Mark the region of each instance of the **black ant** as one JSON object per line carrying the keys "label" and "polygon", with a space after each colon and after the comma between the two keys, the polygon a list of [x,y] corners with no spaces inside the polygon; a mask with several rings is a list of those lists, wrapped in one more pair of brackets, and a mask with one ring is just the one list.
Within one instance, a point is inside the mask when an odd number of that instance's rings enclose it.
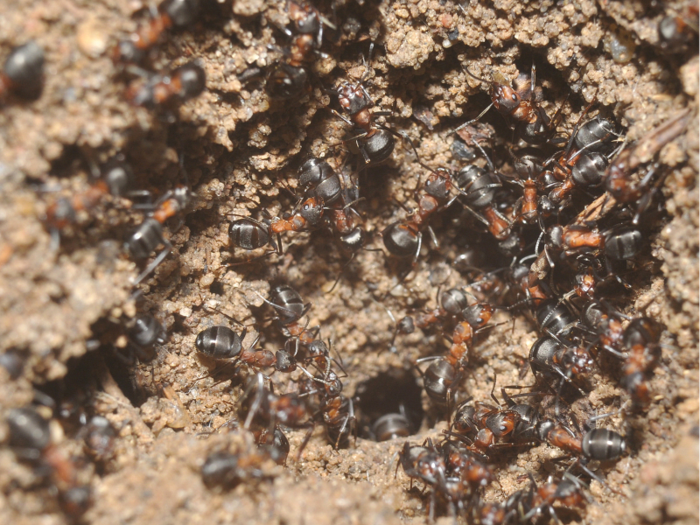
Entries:
{"label": "black ant", "polygon": [[163,33],[171,28],[183,28],[195,22],[199,14],[200,8],[200,0],[164,0],[153,14],[149,22],[127,38],[119,42],[112,52],[112,56],[115,62],[139,64],[144,61],[149,50],[158,43]]}
{"label": "black ant", "polygon": [[43,87],[44,52],[35,41],[30,41],[22,45],[13,48],[5,61],[0,77],[0,101],[10,92],[22,98],[33,100],[38,98],[41,94]]}

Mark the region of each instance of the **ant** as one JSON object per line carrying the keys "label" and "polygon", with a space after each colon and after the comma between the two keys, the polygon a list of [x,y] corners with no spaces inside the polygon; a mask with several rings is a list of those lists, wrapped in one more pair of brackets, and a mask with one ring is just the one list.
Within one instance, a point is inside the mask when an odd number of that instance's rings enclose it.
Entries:
{"label": "ant", "polygon": [[13,48],[4,63],[0,77],[0,101],[7,93],[11,92],[20,97],[31,100],[39,98],[43,89],[43,71],[45,59],[43,50],[36,42],[30,41],[22,45]]}
{"label": "ant", "polygon": [[591,372],[594,362],[590,353],[587,349],[577,345],[571,345],[556,337],[547,335],[540,338],[532,345],[529,355],[529,361],[532,372],[535,377],[539,375],[546,378],[560,378],[557,388],[557,395],[556,412],[559,413],[559,400],[564,383],[572,384],[582,395],[586,394],[574,383],[575,379]]}
{"label": "ant", "polygon": [[257,344],[258,338],[246,349],[243,348],[242,342],[247,332],[245,327],[240,335],[224,325],[217,325],[205,329],[198,334],[195,343],[197,351],[215,360],[234,359],[233,365],[240,361],[256,368],[262,368],[272,366],[276,363],[275,355],[271,351],[264,349],[253,351],[253,347]]}
{"label": "ant", "polygon": [[[226,450],[217,451],[208,455],[201,469],[202,480],[207,487],[211,488],[217,486],[227,489],[232,489],[243,481],[268,479],[272,477],[266,464],[271,460],[278,464],[283,464],[284,460],[280,463],[280,457],[287,458],[283,450],[285,441],[288,450],[288,443],[284,434],[276,427],[274,431],[267,434],[262,434],[256,439],[258,446],[254,447],[250,440],[251,434],[245,433],[245,447],[232,453]],[[267,436],[274,435],[275,441],[280,440],[280,450],[275,450],[274,444],[272,448],[266,442]]]}
{"label": "ant", "polygon": [[391,440],[400,437],[408,437],[411,433],[411,424],[404,413],[388,413],[383,415],[373,422],[370,430],[370,434],[376,442],[381,442]]}
{"label": "ant", "polygon": [[[561,449],[570,454],[577,457],[576,463],[592,478],[607,486],[605,482],[586,466],[589,461],[609,462],[618,460],[627,450],[627,445],[623,436],[612,430],[604,428],[593,428],[584,433],[576,434],[567,426],[544,417],[537,423],[536,430],[539,440]],[[592,419],[599,419],[610,414],[606,414]]]}
{"label": "ant", "polygon": [[[298,368],[302,370],[306,375],[311,377],[311,373],[302,366],[285,349],[274,353],[266,349],[253,350],[259,339],[258,335],[248,348],[244,349],[242,344],[247,332],[247,327],[239,334],[224,325],[216,325],[208,328],[199,333],[195,342],[195,346],[200,353],[216,360],[235,360],[230,363],[235,366],[240,362],[257,369],[269,367],[274,367],[276,371],[287,373],[292,372]],[[234,322],[240,324],[229,316],[220,312]]]}
{"label": "ant", "polygon": [[184,211],[190,203],[190,191],[184,186],[179,186],[165,193],[154,206],[154,210],[129,237],[125,244],[126,248],[135,260],[145,260],[159,245],[163,244],[164,248],[148,266],[140,273],[133,285],[138,285],[165,259],[172,249],[172,245],[163,235],[163,225],[170,218]]}
{"label": "ant", "polygon": [[300,448],[297,457],[299,459],[314,429],[315,425],[299,395],[295,393],[289,393],[281,395],[276,394],[264,386],[264,376],[259,372],[250,378],[242,397],[241,408],[248,407],[248,412],[244,424],[244,429],[249,429],[251,424],[256,417],[263,423],[267,424],[268,432],[272,433],[278,424],[292,428],[309,428]]}
{"label": "ant", "polygon": [[537,153],[527,148],[515,154],[509,149],[509,153],[513,160],[513,164],[516,174],[516,178],[507,180],[511,183],[520,186],[522,190],[522,196],[515,202],[510,219],[512,223],[519,223],[524,225],[541,224],[542,218],[551,214],[551,204],[546,196],[540,194],[543,188],[542,179],[544,168],[544,164]]}
{"label": "ant", "polygon": [[116,444],[117,432],[108,419],[102,416],[93,416],[81,430],[80,433],[83,437],[85,451],[95,462],[104,463],[109,460],[114,456]]}
{"label": "ant", "polygon": [[446,318],[454,318],[466,321],[476,330],[484,327],[490,320],[496,309],[497,308],[487,303],[481,303],[469,304],[468,295],[465,291],[459,288],[451,288],[439,294],[438,301],[438,307],[432,311],[416,316],[415,324],[420,328],[425,328]]}
{"label": "ant", "polygon": [[663,325],[647,317],[634,318],[626,328],[622,337],[622,342],[627,351],[622,368],[623,376],[621,382],[624,388],[630,393],[634,409],[648,406],[651,401],[651,394],[647,382],[650,378],[661,357],[661,347],[659,343]]}
{"label": "ant", "polygon": [[[637,225],[642,212],[648,207],[655,192],[653,179],[658,169],[658,164],[653,164],[644,176],[639,181],[632,181],[630,177],[631,172],[641,165],[644,159],[650,159],[655,155],[668,143],[673,140],[685,130],[691,118],[690,110],[685,110],[652,130],[635,144],[621,150],[608,167],[603,182],[605,190],[618,202],[623,203],[638,202],[637,211],[631,224]],[[664,173],[656,183],[657,185],[664,181],[665,175]]]}
{"label": "ant", "polygon": [[501,388],[502,395],[506,403],[504,407],[500,404],[494,394],[497,379],[495,377],[490,397],[496,402],[498,407],[480,402],[472,403],[468,400],[461,404],[456,410],[450,428],[445,434],[457,437],[463,441],[469,440],[471,449],[482,454],[487,451],[513,447],[523,443],[533,443],[536,439],[534,430],[538,425],[540,417],[536,409],[527,404],[516,404],[506,391],[505,387]]}
{"label": "ant", "polygon": [[566,473],[564,479],[555,481],[551,478],[535,490],[531,505],[532,509],[523,516],[523,521],[528,520],[536,519],[543,514],[545,508],[552,519],[557,523],[561,524],[561,520],[558,517],[555,510],[554,504],[558,503],[567,508],[578,508],[583,509],[588,499],[582,491],[580,482],[572,476]]}
{"label": "ant", "polygon": [[479,220],[486,225],[490,233],[500,242],[505,242],[511,234],[512,223],[494,207],[495,189],[502,187],[498,177],[498,173],[491,159],[477,142],[473,142],[487,161],[488,171],[475,165],[469,165],[461,169],[455,178],[456,185],[464,192],[464,199],[459,199],[463,206]]}
{"label": "ant", "polygon": [[464,68],[465,72],[474,79],[489,85],[489,92],[492,102],[477,118],[459,126],[455,132],[471,124],[482,117],[492,106],[505,117],[513,119],[516,123],[514,131],[516,137],[530,144],[540,145],[550,141],[560,118],[562,106],[551,120],[540,105],[541,97],[541,89],[536,88],[536,68],[533,62],[530,77],[525,73],[520,73],[513,83],[515,87],[507,86],[506,80],[500,72],[495,72],[493,81],[488,81],[472,74],[468,69]]}
{"label": "ant", "polygon": [[[330,439],[335,443],[334,447],[336,451],[341,444],[345,442],[350,433],[355,432],[356,420],[353,399],[347,397],[341,394],[337,388],[324,388],[321,398],[321,410],[326,431]],[[327,383],[329,378],[324,376],[323,382]],[[338,380],[337,384],[342,384]]]}
{"label": "ant", "polygon": [[192,61],[177,68],[168,74],[160,75],[149,73],[147,79],[132,82],[127,88],[126,99],[135,106],[141,106],[151,109],[168,105],[179,104],[198,96],[203,92],[206,86],[206,76],[202,67]]}
{"label": "ant", "polygon": [[[261,298],[266,303],[273,307],[277,314],[275,318],[283,336],[287,338],[285,349],[294,346],[293,357],[285,350],[287,360],[298,355],[299,345],[305,348],[309,359],[327,374],[333,373],[330,369],[332,363],[338,363],[335,359],[331,357],[328,346],[321,340],[317,338],[320,327],[316,326],[311,328],[307,328],[308,322],[302,325],[300,321],[311,308],[311,303],[304,303],[300,295],[288,285],[284,284],[273,288],[270,293],[270,299]],[[321,381],[314,379],[325,384],[340,383],[340,381],[328,380]],[[290,365],[299,366],[294,362],[290,361]],[[302,368],[306,375],[311,375]]]}
{"label": "ant", "polygon": [[319,54],[319,50],[322,44],[323,30],[323,24],[328,22],[317,9],[306,3],[289,0],[286,7],[287,13],[297,35],[288,28],[280,29],[292,41],[289,48],[283,51],[285,61],[278,61],[268,76],[267,83],[267,89],[272,99],[285,100],[295,98],[301,94],[306,84],[308,77],[307,65],[312,59],[312,55]]}
{"label": "ant", "polygon": [[200,9],[200,0],[164,0],[159,5],[156,11],[152,13],[152,18],[146,25],[141,27],[127,39],[120,41],[115,47],[112,53],[112,57],[115,62],[139,64],[145,60],[147,54],[158,42],[165,31],[171,28],[183,28],[194,23],[198,17]]}
{"label": "ant", "polygon": [[402,449],[399,453],[399,462],[397,465],[397,471],[399,464],[403,469],[404,473],[408,476],[411,481],[411,488],[414,478],[421,481],[427,486],[431,487],[431,495],[429,511],[429,522],[434,522],[434,510],[437,492],[446,492],[447,476],[445,461],[440,451],[428,440],[421,446],[412,444],[406,440]]}
{"label": "ant", "polygon": [[[232,221],[229,227],[229,238],[232,245],[247,250],[252,250],[269,245],[274,249],[267,254],[276,253],[282,253],[281,234],[285,232],[300,232],[318,226],[323,216],[325,208],[323,200],[319,197],[310,197],[302,203],[299,211],[293,214],[267,219],[263,222],[247,217]],[[274,236],[277,236],[277,242],[274,241]]]}
{"label": "ant", "polygon": [[205,485],[210,488],[218,486],[228,489],[235,487],[241,482],[253,479],[264,479],[268,477],[263,468],[264,463],[270,459],[270,455],[266,451],[258,451],[245,453],[214,452],[207,457],[201,469],[202,480]]}
{"label": "ant", "polygon": [[94,209],[102,199],[108,195],[115,197],[122,197],[146,194],[143,192],[131,190],[134,180],[134,175],[131,166],[118,157],[110,161],[100,170],[95,166],[90,169],[95,180],[88,189],[69,198],[60,198],[48,205],[43,220],[53,237],[53,241],[57,246],[59,232],[77,221],[79,212],[88,212]]}
{"label": "ant", "polygon": [[509,437],[520,423],[520,414],[514,410],[497,407],[476,401],[472,406],[468,400],[457,408],[448,435],[453,436],[465,441],[469,440],[470,449],[481,453],[505,447],[512,447],[513,444],[500,441]]}
{"label": "ant", "polygon": [[256,436],[256,440],[259,449],[263,450],[273,461],[279,465],[284,465],[290,451],[290,445],[288,440],[283,431],[277,425],[272,433],[268,429],[252,432]]}
{"label": "ant", "polygon": [[614,275],[616,280],[628,288],[630,287],[618,276],[613,273],[613,262],[632,260],[644,247],[644,238],[640,229],[633,225],[619,224],[614,226],[610,229],[602,232],[596,228],[580,224],[574,224],[566,226],[555,225],[548,230],[547,241],[543,252],[551,268],[555,266],[550,254],[550,249],[559,253],[559,259],[564,259],[591,253],[603,255],[609,274]]}
{"label": "ant", "polygon": [[466,485],[472,492],[487,486],[495,479],[493,471],[491,467],[479,459],[468,450],[466,450],[449,440],[446,440],[441,446],[444,457],[449,480],[456,477],[462,486]]}
{"label": "ant", "polygon": [[[580,136],[578,123],[575,127],[571,137],[565,149],[545,162],[545,166],[552,165],[551,169],[544,173],[543,177],[551,176],[558,181],[548,195],[548,199],[556,206],[562,207],[569,194],[576,188],[588,189],[598,186],[603,182],[610,159],[599,150],[605,149],[610,139],[618,135],[608,129],[609,121],[603,119],[589,120],[588,126],[584,125],[586,133]],[[578,150],[572,150],[575,143]]]}
{"label": "ant", "polygon": [[299,182],[306,189],[305,195],[321,199],[329,208],[329,221],[337,234],[343,248],[353,256],[365,243],[365,233],[360,223],[361,216],[352,206],[360,200],[358,184],[350,177],[343,174],[342,178],[325,160],[310,158],[299,168]]}
{"label": "ant", "polygon": [[[430,170],[431,174],[415,197],[419,208],[406,218],[395,222],[386,227],[382,233],[383,242],[390,254],[402,258],[413,257],[413,264],[418,259],[422,242],[422,230],[426,225],[431,216],[437,212],[447,208],[453,203],[457,196],[450,197],[451,190],[455,189],[451,175],[445,168],[437,171]],[[429,225],[428,229],[435,244],[437,244],[436,237]]]}
{"label": "ant", "polygon": [[[404,138],[384,125],[377,124],[374,120],[378,117],[391,115],[391,111],[383,111],[371,112],[370,110],[375,104],[363,85],[369,72],[370,67],[363,57],[365,72],[360,80],[354,84],[347,81],[341,82],[336,89],[339,104],[345,115],[332,110],[335,115],[352,127],[351,138],[344,140],[349,146],[350,151],[355,154],[361,154],[365,167],[378,165],[388,160],[395,147],[395,136]],[[369,54],[370,63],[374,45],[371,44]]]}
{"label": "ant", "polygon": [[323,23],[330,25],[317,9],[303,1],[288,0],[286,10],[289,18],[293,24],[294,32],[287,28],[281,29],[286,36],[291,39],[291,46],[282,53],[286,56],[284,61],[279,60],[269,74],[266,86],[271,98],[279,100],[287,100],[295,98],[301,94],[306,84],[308,77],[307,64],[312,61],[312,56],[319,53],[323,38]]}
{"label": "ant", "polygon": [[58,491],[61,508],[67,514],[76,519],[83,515],[92,504],[91,491],[89,486],[78,484],[78,475],[75,462],[68,458],[64,454],[52,440],[49,421],[40,415],[34,408],[26,407],[12,410],[7,415],[7,424],[9,428],[9,444],[14,450],[18,458],[47,468],[50,474],[51,481]]}

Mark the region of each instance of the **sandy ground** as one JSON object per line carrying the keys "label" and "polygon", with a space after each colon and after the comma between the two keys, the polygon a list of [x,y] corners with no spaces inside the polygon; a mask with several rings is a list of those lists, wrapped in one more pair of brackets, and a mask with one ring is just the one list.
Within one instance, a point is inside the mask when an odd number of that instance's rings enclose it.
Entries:
{"label": "sandy ground", "polygon": [[[362,78],[377,107],[394,111],[387,123],[414,143],[423,162],[432,168],[463,166],[448,131],[488,105],[487,86],[463,72],[487,78],[497,70],[509,80],[535,63],[548,115],[563,104],[563,129],[571,130],[587,103],[595,99],[593,110],[614,120],[632,142],[688,107],[693,116],[685,132],[662,150],[658,159],[671,170],[663,185],[663,207],[649,227],[649,247],[628,279],[634,288],[619,303],[627,315],[650,315],[665,324],[662,361],[651,382],[656,399],[645,414],[618,414],[603,423],[628,437],[631,453],[599,473],[625,498],[593,482],[590,505],[580,515],[567,513],[567,520],[597,524],[698,523],[698,71],[697,38],[689,50],[670,54],[659,49],[656,25],[665,14],[683,12],[683,2],[523,2],[504,0],[458,4],[436,1],[348,1],[317,6],[340,30],[327,32],[322,55],[314,63],[307,92],[291,102],[270,101],[260,79],[242,83],[237,77],[253,66],[264,68],[280,57],[287,17],[284,2],[202,0],[203,13],[194,27],[169,33],[156,50],[150,67],[159,71],[197,58],[207,73],[207,91],[171,112],[154,112],[126,103],[124,77],[107,55],[109,48],[147,19],[140,1],[6,1],[0,7],[0,59],[14,46],[33,38],[46,52],[43,96],[31,104],[8,96],[0,112],[0,352],[20,355],[25,367],[14,379],[0,366],[0,415],[32,401],[33,384],[109,419],[119,433],[114,458],[102,466],[80,461],[81,478],[93,488],[94,502],[82,519],[85,523],[363,523],[424,522],[428,500],[401,472],[395,477],[396,455],[404,440],[377,443],[359,437],[355,446],[335,452],[319,426],[298,463],[293,460],[306,431],[289,431],[292,453],[287,466],[264,465],[265,475],[228,491],[205,488],[198,471],[211,450],[252,450],[245,434],[227,431],[237,421],[242,378],[216,383],[211,364],[197,357],[193,341],[204,327],[231,322],[217,310],[243,323],[272,351],[284,343],[261,299],[274,284],[289,283],[312,305],[308,318],[337,349],[346,368],[345,393],[353,393],[368,379],[394,374],[414,377],[413,360],[446,351],[439,332],[399,335],[394,353],[389,347],[393,326],[385,307],[399,317],[434,305],[437,288],[468,285],[470,279],[452,263],[458,254],[490,243],[480,224],[453,208],[434,224],[441,248],[426,244],[413,272],[401,283],[402,265],[375,251],[361,251],[349,264],[326,231],[285,237],[286,253],[237,266],[251,255],[229,246],[227,230],[232,215],[276,216],[294,207],[297,168],[308,156],[324,157],[339,169],[347,156],[341,143],[347,127],[329,110],[339,109],[333,90],[340,80]],[[139,186],[157,195],[185,181],[177,165],[182,152],[194,199],[178,227],[167,229],[175,249],[134,298],[131,283],[140,270],[122,250],[123,241],[142,216],[127,199],[106,199],[62,233],[58,250],[40,219],[51,201],[89,188],[84,155],[102,163],[121,151],[134,168]],[[527,315],[500,312],[495,320],[505,323],[480,337],[461,393],[486,402],[496,373],[499,385],[532,384],[532,375],[518,377],[537,334]],[[406,214],[396,202],[410,206],[421,168],[412,152],[398,144],[390,160],[361,176],[362,212],[372,248],[381,246],[380,230]],[[55,490],[6,446],[0,449],[0,523],[68,523],[57,505]],[[484,498],[497,501],[527,484],[528,471],[542,479],[560,452],[544,445],[505,455]],[[126,366],[113,356],[127,353],[125,327],[137,311],[154,313],[167,327],[169,337],[151,361]],[[616,372],[594,372],[589,395],[572,406],[579,418],[614,410],[627,399]],[[509,131],[503,119],[492,110],[484,119],[497,130],[497,162],[507,172]],[[436,436],[446,428],[423,395],[424,416],[412,443]],[[66,455],[83,456],[75,428],[54,424],[55,441]],[[368,74],[362,62],[371,41],[377,43]],[[295,388],[290,378],[274,377],[280,390]],[[6,441],[7,427],[0,424],[0,440]],[[407,392],[384,392],[403,400]]]}

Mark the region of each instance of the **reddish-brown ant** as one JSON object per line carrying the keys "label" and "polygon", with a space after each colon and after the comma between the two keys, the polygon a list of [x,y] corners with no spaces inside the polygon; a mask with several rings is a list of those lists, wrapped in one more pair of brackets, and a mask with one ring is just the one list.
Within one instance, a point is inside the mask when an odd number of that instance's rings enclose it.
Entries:
{"label": "reddish-brown ant", "polygon": [[163,225],[167,220],[184,211],[189,204],[190,193],[187,187],[180,186],[165,193],[156,204],[154,210],[130,236],[125,244],[132,257],[137,260],[145,260],[161,244],[166,246],[136,279],[134,285],[138,284],[146,277],[165,259],[172,249],[172,245],[163,237]]}
{"label": "reddish-brown ant", "polygon": [[44,221],[54,237],[54,243],[58,244],[57,236],[60,231],[73,224],[78,220],[78,215],[82,212],[91,212],[106,196],[121,197],[130,196],[142,193],[130,190],[134,180],[134,176],[130,166],[120,158],[115,158],[100,169],[89,162],[94,179],[90,187],[84,191],[76,194],[69,198],[60,198],[47,206]]}
{"label": "reddish-brown ant", "polygon": [[468,69],[464,69],[467,74],[477,80],[489,84],[489,92],[492,102],[477,118],[459,126],[455,132],[471,124],[480,118],[493,106],[505,117],[513,119],[516,123],[515,130],[515,136],[530,144],[542,144],[548,142],[552,137],[560,117],[561,107],[551,120],[540,105],[540,92],[536,87],[536,68],[533,62],[530,77],[525,73],[520,73],[514,82],[514,87],[507,85],[506,80],[499,72],[495,72],[493,82],[475,76]]}
{"label": "reddish-brown ant", "polygon": [[662,182],[664,175],[656,183],[653,179],[660,167],[654,164],[640,180],[634,182],[631,178],[632,172],[643,163],[651,159],[668,143],[673,140],[685,130],[691,118],[691,110],[685,110],[652,130],[635,144],[624,149],[615,157],[608,167],[604,179],[604,187],[617,202],[628,203],[638,201],[637,212],[632,224],[638,224],[640,214],[647,208],[651,200],[654,184]]}
{"label": "reddish-brown ant", "polygon": [[182,103],[198,96],[203,92],[206,86],[206,76],[204,70],[198,65],[194,63],[188,63],[177,68],[168,74],[162,75],[147,74],[146,79],[134,81],[127,87],[126,98],[132,105],[153,108],[162,107],[168,105]]}
{"label": "reddish-brown ant", "polygon": [[302,1],[288,0],[286,8],[289,19],[293,23],[294,31],[287,29],[281,29],[291,40],[290,46],[283,51],[284,59],[277,62],[268,76],[266,88],[273,99],[286,100],[299,96],[305,87],[308,77],[308,66],[314,55],[319,53],[323,37],[323,24],[329,24],[316,8]]}
{"label": "reddish-brown ant", "polygon": [[[366,71],[362,78],[354,84],[346,81],[340,83],[336,89],[340,107],[347,116],[341,114],[333,109],[333,113],[347,124],[352,126],[351,137],[345,140],[349,145],[351,152],[360,154],[366,167],[380,164],[388,160],[395,147],[395,136],[401,136],[384,125],[380,125],[375,122],[377,117],[390,115],[392,112],[385,111],[371,112],[370,109],[375,105],[363,85],[365,78],[369,72],[369,65],[365,62]],[[370,63],[373,47],[373,43],[370,47]]]}
{"label": "reddish-brown ant", "polygon": [[158,43],[163,33],[171,28],[183,28],[193,23],[198,18],[200,7],[200,0],[163,0],[148,23],[140,28],[127,39],[119,42],[112,52],[113,59],[117,62],[139,64],[144,61],[149,50]]}
{"label": "reddish-brown ant", "polygon": [[445,460],[439,450],[428,440],[423,446],[413,445],[406,441],[403,448],[399,453],[399,463],[396,468],[400,465],[412,483],[414,479],[422,481],[426,486],[431,488],[431,497],[429,511],[429,520],[432,524],[434,517],[434,509],[438,492],[445,492],[447,480]]}
{"label": "reddish-brown ant", "polygon": [[660,20],[657,27],[659,39],[659,46],[665,51],[672,53],[677,53],[682,52],[692,46],[693,42],[697,43],[698,33],[698,2],[696,0],[688,3],[681,14],[667,16]]}
{"label": "reddish-brown ant", "polygon": [[[232,245],[247,250],[252,250],[269,245],[274,249],[267,252],[263,257],[272,253],[282,253],[281,234],[285,232],[300,232],[319,226],[325,210],[324,203],[321,197],[312,196],[302,202],[299,210],[292,214],[266,219],[263,223],[249,217],[245,217],[232,221],[229,227],[229,238]],[[277,242],[273,241],[276,235]]]}
{"label": "reddish-brown ant", "polygon": [[569,475],[567,478],[557,481],[550,480],[546,483],[542,484],[534,493],[534,498],[532,502],[532,509],[522,519],[531,520],[541,515],[546,508],[551,517],[556,522],[561,523],[556,514],[554,504],[557,503],[567,508],[584,508],[587,499],[581,489],[580,482]]}
{"label": "reddish-brown ant", "polygon": [[52,483],[58,491],[62,510],[76,520],[87,511],[92,502],[90,486],[78,484],[78,473],[75,462],[66,456],[63,452],[52,440],[49,421],[43,418],[37,411],[30,407],[10,410],[7,417],[7,424],[9,428],[9,444],[20,459],[47,467],[49,471]]}
{"label": "reddish-brown ant", "polygon": [[422,243],[423,229],[427,227],[432,239],[437,243],[435,235],[431,228],[427,224],[430,218],[436,213],[449,207],[459,196],[461,192],[453,180],[453,175],[446,169],[431,170],[427,166],[423,166],[431,172],[425,182],[416,193],[415,197],[418,207],[409,217],[391,224],[382,232],[383,242],[390,254],[401,258],[413,257],[413,264],[417,260]]}
{"label": "reddish-brown ant", "polygon": [[482,222],[486,225],[489,231],[498,241],[505,242],[511,234],[512,225],[508,219],[494,207],[495,190],[501,187],[498,177],[498,173],[490,158],[479,144],[474,141],[473,145],[478,148],[486,160],[489,170],[485,170],[475,165],[466,166],[454,177],[457,185],[464,194],[464,198],[460,200],[466,209],[472,213]]}

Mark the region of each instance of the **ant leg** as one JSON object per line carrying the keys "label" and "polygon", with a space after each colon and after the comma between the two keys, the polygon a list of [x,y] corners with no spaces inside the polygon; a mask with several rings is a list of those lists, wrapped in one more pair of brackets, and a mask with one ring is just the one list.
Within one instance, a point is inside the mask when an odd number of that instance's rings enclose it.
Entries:
{"label": "ant leg", "polygon": [[331,111],[334,115],[342,120],[347,124],[351,126],[353,126],[354,125],[352,121],[347,118],[343,115],[338,112],[334,109],[331,109]]}
{"label": "ant leg", "polygon": [[[257,389],[257,394],[249,411],[244,424],[245,430],[249,429],[253,419],[260,407],[262,397],[264,393],[264,389],[263,378],[262,373],[258,372],[256,375]],[[250,392],[253,387],[254,389],[256,385],[253,384],[246,388],[246,390],[241,399],[245,399]]]}
{"label": "ant leg", "polygon": [[159,266],[172,250],[172,245],[166,241],[166,245],[164,249],[160,252],[153,262],[149,264],[146,268],[136,279],[133,284],[133,286],[137,286],[150,274]]}
{"label": "ant leg", "polygon": [[301,445],[300,446],[297,456],[296,461],[297,465],[300,462],[303,451],[306,447],[312,435],[316,425],[315,421],[313,421],[309,429],[305,435]]}
{"label": "ant leg", "polygon": [[478,121],[493,107],[493,102],[487,106],[485,110],[484,110],[475,118],[462,124],[456,128],[448,132],[447,135],[454,133],[458,133],[457,132]]}

